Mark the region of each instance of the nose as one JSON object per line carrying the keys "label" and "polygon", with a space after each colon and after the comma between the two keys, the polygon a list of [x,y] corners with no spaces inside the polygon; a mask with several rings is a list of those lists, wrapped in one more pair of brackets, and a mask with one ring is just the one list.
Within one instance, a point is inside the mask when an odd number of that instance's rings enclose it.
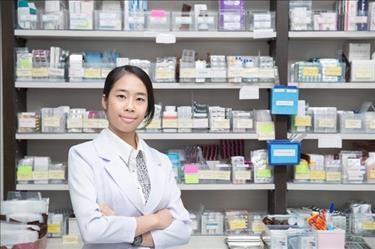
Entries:
{"label": "nose", "polygon": [[133,98],[128,98],[126,102],[125,103],[125,111],[132,112],[134,112],[134,103]]}

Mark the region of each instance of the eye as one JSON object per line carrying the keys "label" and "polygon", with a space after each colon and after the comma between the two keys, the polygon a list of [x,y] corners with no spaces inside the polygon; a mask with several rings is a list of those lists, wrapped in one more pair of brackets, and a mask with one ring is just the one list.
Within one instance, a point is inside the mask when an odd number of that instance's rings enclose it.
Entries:
{"label": "eye", "polygon": [[145,102],[146,100],[144,98],[138,97],[136,100],[140,102]]}
{"label": "eye", "polygon": [[122,94],[118,94],[120,95],[116,95],[117,98],[122,99],[126,99],[126,96]]}

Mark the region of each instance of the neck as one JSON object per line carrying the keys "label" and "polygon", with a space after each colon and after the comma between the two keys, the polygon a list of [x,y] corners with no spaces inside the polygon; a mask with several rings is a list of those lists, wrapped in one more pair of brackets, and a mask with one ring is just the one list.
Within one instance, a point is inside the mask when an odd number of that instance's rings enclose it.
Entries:
{"label": "neck", "polygon": [[109,129],[115,134],[135,149],[137,149],[137,144],[136,133],[135,131],[128,133],[126,133],[122,132],[115,128],[110,125],[109,124]]}

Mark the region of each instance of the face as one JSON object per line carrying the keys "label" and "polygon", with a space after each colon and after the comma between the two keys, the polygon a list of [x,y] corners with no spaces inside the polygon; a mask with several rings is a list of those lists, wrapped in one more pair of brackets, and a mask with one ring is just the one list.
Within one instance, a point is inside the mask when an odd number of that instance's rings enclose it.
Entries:
{"label": "face", "polygon": [[146,115],[148,103],[147,90],[143,82],[133,74],[126,74],[116,81],[107,98],[103,95],[102,100],[102,104],[106,112],[110,128],[117,133],[127,134],[130,133],[134,133],[137,128],[143,120]]}

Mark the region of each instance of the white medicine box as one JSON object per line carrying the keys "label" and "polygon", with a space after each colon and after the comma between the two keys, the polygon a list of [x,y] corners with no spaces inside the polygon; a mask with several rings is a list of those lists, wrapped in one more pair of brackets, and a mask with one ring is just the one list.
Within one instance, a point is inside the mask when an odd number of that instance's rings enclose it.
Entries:
{"label": "white medicine box", "polygon": [[351,62],[355,60],[369,60],[370,58],[371,51],[371,47],[370,43],[349,43],[347,47],[347,49],[346,54],[349,61]]}
{"label": "white medicine box", "polygon": [[375,81],[375,60],[355,60],[351,62],[351,81],[354,82],[371,82]]}

